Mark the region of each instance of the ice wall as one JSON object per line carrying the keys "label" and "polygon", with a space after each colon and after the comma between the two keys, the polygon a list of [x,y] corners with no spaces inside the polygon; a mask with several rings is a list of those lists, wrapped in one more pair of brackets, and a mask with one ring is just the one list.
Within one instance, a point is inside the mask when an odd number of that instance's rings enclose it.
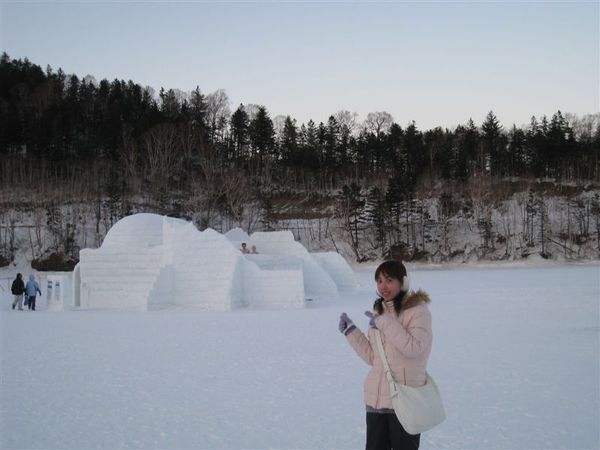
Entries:
{"label": "ice wall", "polygon": [[275,307],[296,308],[304,306],[305,298],[304,281],[302,260],[294,257],[279,257],[278,256],[260,255],[245,255],[244,286],[245,297],[249,304],[258,307]]}

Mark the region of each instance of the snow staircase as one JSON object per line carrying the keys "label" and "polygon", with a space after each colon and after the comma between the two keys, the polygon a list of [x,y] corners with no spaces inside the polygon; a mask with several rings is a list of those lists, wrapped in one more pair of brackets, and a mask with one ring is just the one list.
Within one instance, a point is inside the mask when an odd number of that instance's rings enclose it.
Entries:
{"label": "snow staircase", "polygon": [[93,305],[101,305],[106,308],[132,308],[147,309],[149,295],[154,285],[162,265],[162,250],[161,246],[134,249],[123,247],[122,249],[100,250],[85,249],[80,252],[80,270],[82,282],[81,286],[80,301],[81,308],[89,308]]}

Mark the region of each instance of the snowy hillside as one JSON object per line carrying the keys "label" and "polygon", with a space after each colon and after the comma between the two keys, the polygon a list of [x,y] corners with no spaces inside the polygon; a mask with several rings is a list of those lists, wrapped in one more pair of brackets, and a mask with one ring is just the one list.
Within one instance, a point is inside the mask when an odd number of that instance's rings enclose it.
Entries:
{"label": "snowy hillside", "polygon": [[[496,193],[484,190],[468,195],[461,193],[448,194],[430,193],[404,205],[400,216],[383,222],[373,217],[367,204],[353,213],[336,211],[334,192],[328,199],[328,204],[308,213],[288,201],[277,205],[276,211],[270,211],[268,225],[271,230],[288,230],[309,252],[334,251],[340,253],[349,263],[379,260],[390,255],[399,259],[434,263],[492,261],[512,261],[544,258],[557,261],[599,260],[600,256],[600,191],[577,188],[574,193],[566,195],[528,192]],[[38,268],[53,253],[66,260],[62,269],[53,264],[47,270],[72,270],[82,249],[99,247],[112,226],[123,217],[138,212],[154,212],[158,211],[141,198],[132,199],[126,210],[102,201],[96,204],[72,202],[47,208],[0,208],[0,264],[10,264],[25,271],[32,264]],[[233,232],[241,233],[233,240],[241,242],[247,236],[264,228],[267,213],[254,206],[243,211],[237,223],[218,216],[208,225],[220,233]],[[179,216],[191,220],[200,230],[198,210],[178,211]]]}
{"label": "snowy hillside", "polygon": [[[241,309],[225,313],[173,310],[147,312],[85,311],[50,312],[43,309],[35,312],[15,312],[8,309],[9,297],[2,291],[1,332],[0,448],[80,449],[84,448],[237,449],[364,449],[365,427],[361,385],[368,369],[337,331],[338,315],[345,310],[363,330],[368,323],[362,312],[370,307],[374,296],[373,270],[357,272],[361,287],[334,300],[326,298],[308,303],[307,308],[290,310]],[[468,268],[449,270],[412,270],[411,286],[424,288],[433,296],[434,344],[429,367],[444,395],[449,418],[443,425],[423,435],[421,449],[599,449],[599,340],[600,271],[598,266],[549,266],[543,267]]]}

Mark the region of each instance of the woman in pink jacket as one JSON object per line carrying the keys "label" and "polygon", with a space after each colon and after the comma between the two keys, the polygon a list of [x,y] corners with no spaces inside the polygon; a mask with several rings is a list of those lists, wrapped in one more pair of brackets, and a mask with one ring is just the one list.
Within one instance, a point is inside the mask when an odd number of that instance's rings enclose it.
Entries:
{"label": "woman in pink jacket", "polygon": [[345,312],[340,317],[339,328],[355,351],[371,367],[364,384],[364,398],[366,406],[366,421],[367,427],[366,450],[393,450],[418,449],[420,442],[420,435],[411,435],[406,432],[394,413],[384,368],[377,350],[373,329],[379,329],[387,358],[394,380],[399,383],[417,387],[426,384],[426,366],[431,351],[432,339],[431,314],[426,304],[430,301],[428,295],[422,291],[408,292],[408,281],[406,267],[400,261],[386,261],[377,268],[375,275],[379,297],[374,303],[373,312],[367,311],[366,315],[371,318],[368,337],[359,330]]}

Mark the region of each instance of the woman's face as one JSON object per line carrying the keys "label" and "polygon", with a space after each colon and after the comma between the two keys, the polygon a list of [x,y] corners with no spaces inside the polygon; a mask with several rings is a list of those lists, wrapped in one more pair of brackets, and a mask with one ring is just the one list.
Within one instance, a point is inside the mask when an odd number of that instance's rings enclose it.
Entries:
{"label": "woman's face", "polygon": [[388,275],[382,272],[377,279],[377,291],[385,301],[389,301],[393,299],[401,292],[402,285],[399,279],[389,277]]}

